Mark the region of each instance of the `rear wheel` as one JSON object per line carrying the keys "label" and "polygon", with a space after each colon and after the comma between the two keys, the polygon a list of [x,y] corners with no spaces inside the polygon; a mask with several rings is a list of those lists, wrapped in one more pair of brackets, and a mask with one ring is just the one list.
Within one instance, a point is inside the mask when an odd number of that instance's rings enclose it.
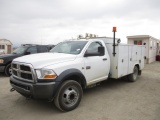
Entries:
{"label": "rear wheel", "polygon": [[8,64],[5,69],[5,73],[7,76],[11,76],[12,73],[11,64]]}
{"label": "rear wheel", "polygon": [[69,81],[64,82],[61,86],[59,91],[54,101],[57,108],[61,110],[62,111],[70,111],[76,108],[79,104],[81,100],[83,93],[82,87],[81,86],[78,82],[71,80],[67,80]]}
{"label": "rear wheel", "polygon": [[138,67],[136,66],[134,66],[133,73],[129,75],[128,74],[129,81],[134,82],[137,80],[138,74]]}

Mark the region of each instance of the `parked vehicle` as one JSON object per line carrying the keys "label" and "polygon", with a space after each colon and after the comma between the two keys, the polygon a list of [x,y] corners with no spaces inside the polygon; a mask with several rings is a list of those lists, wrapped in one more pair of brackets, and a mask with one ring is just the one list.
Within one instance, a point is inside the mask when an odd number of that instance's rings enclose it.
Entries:
{"label": "parked vehicle", "polygon": [[11,71],[11,64],[12,60],[18,57],[20,57],[26,55],[32,54],[45,52],[49,52],[50,48],[50,46],[44,45],[39,45],[27,44],[23,44],[23,45],[19,47],[10,54],[6,54],[0,55],[0,72],[5,72],[6,75],[9,76],[12,74]]}
{"label": "parked vehicle", "polygon": [[117,79],[124,76],[128,76],[129,80],[133,82],[137,80],[138,75],[140,75],[141,71],[144,67],[144,47],[139,45],[131,45],[119,44],[119,41],[113,45],[113,42],[112,42],[106,38],[96,38],[92,39],[83,39],[66,41],[61,43],[56,46],[48,53],[44,53],[27,56],[20,57],[13,60],[12,65],[12,69],[13,73],[10,78],[10,82],[12,87],[11,91],[15,90],[26,97],[38,99],[39,98],[47,99],[51,101],[54,100],[55,105],[62,111],[69,111],[75,109],[79,104],[83,95],[83,89],[94,86],[100,82],[108,79],[109,78],[113,78]]}

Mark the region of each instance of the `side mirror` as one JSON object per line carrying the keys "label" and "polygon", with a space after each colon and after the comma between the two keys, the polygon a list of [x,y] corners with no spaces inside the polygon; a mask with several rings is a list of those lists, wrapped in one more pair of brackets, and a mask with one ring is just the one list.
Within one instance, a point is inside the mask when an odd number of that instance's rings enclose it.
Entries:
{"label": "side mirror", "polygon": [[103,46],[99,46],[101,47],[98,47],[98,52],[90,52],[86,51],[86,54],[85,52],[84,57],[95,56],[103,56],[105,54],[105,50]]}
{"label": "side mirror", "polygon": [[105,52],[105,48],[103,46],[99,46],[101,47],[98,47],[98,51],[100,54],[100,56],[104,56]]}

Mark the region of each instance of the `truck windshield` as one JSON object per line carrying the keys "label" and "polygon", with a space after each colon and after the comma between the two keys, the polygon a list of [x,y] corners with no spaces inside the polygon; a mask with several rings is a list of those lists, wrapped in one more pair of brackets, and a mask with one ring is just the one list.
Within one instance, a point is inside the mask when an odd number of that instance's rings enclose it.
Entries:
{"label": "truck windshield", "polygon": [[79,54],[82,50],[84,46],[85,46],[88,41],[68,41],[60,43],[52,49],[51,48],[50,52],[60,53],[73,54]]}
{"label": "truck windshield", "polygon": [[16,49],[11,53],[14,54],[23,54],[27,48],[25,47],[20,47]]}

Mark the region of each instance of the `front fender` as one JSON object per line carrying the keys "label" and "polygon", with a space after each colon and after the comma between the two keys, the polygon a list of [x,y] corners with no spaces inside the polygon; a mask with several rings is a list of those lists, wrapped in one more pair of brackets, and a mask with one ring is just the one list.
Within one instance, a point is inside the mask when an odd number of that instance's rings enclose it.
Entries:
{"label": "front fender", "polygon": [[[53,94],[54,96],[52,97],[55,97],[56,94],[59,90],[62,83],[67,80],[71,79],[77,81],[81,83],[82,88],[86,88],[87,83],[86,85],[86,79],[81,71],[77,69],[69,69],[64,71],[56,78],[55,82],[56,82]],[[77,79],[72,79],[74,78],[79,78]]]}
{"label": "front fender", "polygon": [[80,78],[84,83],[86,86],[86,80],[83,74],[80,70],[76,69],[69,69],[64,71],[57,77],[56,82],[62,82],[66,80],[68,79],[66,78],[69,78],[73,76],[76,76]]}

